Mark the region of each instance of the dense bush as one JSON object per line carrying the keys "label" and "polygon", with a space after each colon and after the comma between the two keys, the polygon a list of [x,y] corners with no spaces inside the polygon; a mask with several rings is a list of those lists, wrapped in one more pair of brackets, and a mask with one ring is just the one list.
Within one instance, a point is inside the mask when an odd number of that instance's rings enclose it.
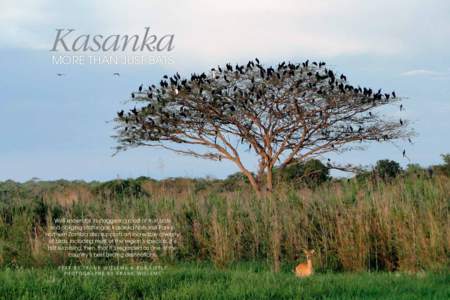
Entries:
{"label": "dense bush", "polygon": [[275,176],[277,176],[279,180],[292,183],[304,185],[312,188],[317,186],[325,182],[330,179],[329,172],[329,168],[323,164],[320,160],[312,159],[305,162],[296,162],[289,165],[283,170],[275,170]]}
{"label": "dense bush", "polygon": [[142,188],[142,182],[146,179],[142,177],[135,180],[131,179],[124,179],[126,180],[119,179],[99,184],[93,191],[101,197],[108,198],[110,197],[115,198],[133,197],[136,198],[147,196],[147,192]]}
{"label": "dense bush", "polygon": [[224,191],[232,191],[241,189],[243,185],[247,185],[249,184],[249,180],[248,179],[244,174],[240,172],[237,172],[230,175],[222,181],[221,186]]}
{"label": "dense bush", "polygon": [[387,159],[383,160],[378,160],[374,169],[375,174],[384,180],[388,180],[394,178],[402,172],[402,168],[401,168],[399,163],[392,160],[388,160]]}

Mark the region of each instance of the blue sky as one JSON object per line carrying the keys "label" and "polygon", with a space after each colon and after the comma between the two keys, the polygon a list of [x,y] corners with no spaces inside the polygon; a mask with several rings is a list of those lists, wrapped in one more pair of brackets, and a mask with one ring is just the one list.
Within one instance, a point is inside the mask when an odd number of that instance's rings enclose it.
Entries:
{"label": "blue sky", "polygon": [[[383,158],[395,159],[405,166],[409,162],[425,165],[439,163],[441,153],[450,153],[450,51],[450,2],[443,1],[223,1],[214,4],[210,1],[80,1],[72,4],[61,1],[20,1],[0,1],[0,114],[0,180],[26,181],[34,177],[50,180],[59,178],[93,180],[146,176],[157,178],[176,176],[212,176],[220,178],[238,170],[231,163],[200,160],[155,149],[135,149],[113,156],[113,124],[109,122],[140,83],[157,83],[162,75],[178,71],[183,75],[205,71],[218,64],[239,63],[258,57],[266,64],[275,64],[283,60],[299,62],[308,58],[325,61],[339,72],[345,73],[352,84],[394,90],[406,99],[404,112],[393,109],[386,112],[393,116],[410,119],[417,135],[412,146],[399,141],[400,150],[391,144],[369,145],[368,150],[330,156],[335,161],[369,165]],[[169,54],[174,64],[114,65],[53,65],[50,50],[53,44],[57,28],[74,28],[80,34],[140,34],[147,25],[157,36],[173,32],[175,49]],[[252,168],[257,162],[249,153],[243,159]],[[401,158],[401,151],[405,147],[411,162]],[[120,71],[120,78],[111,75]],[[55,73],[66,73],[61,78]]]}

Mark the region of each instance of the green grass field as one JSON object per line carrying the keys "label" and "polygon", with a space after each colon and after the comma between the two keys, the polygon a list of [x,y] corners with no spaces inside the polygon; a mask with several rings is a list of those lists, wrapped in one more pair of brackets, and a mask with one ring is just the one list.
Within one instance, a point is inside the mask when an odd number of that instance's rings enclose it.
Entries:
{"label": "green grass field", "polygon": [[24,269],[18,270],[4,269],[0,271],[0,299],[7,299],[450,299],[450,276],[449,272],[433,273],[406,274],[400,273],[340,273],[318,274],[306,279],[297,279],[288,271],[273,273],[257,264],[243,264],[222,271],[208,265],[185,265],[170,267],[159,275],[147,276],[84,277],[74,276],[63,276],[61,271],[52,270]]}

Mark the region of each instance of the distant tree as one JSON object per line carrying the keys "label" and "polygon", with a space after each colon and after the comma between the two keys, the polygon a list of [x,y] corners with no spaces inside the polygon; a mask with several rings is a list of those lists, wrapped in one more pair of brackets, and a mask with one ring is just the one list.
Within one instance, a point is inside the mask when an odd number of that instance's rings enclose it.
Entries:
{"label": "distant tree", "polygon": [[426,174],[428,170],[422,167],[418,164],[408,164],[405,171],[407,173],[405,174],[412,175],[421,176]]}
{"label": "distant tree", "polygon": [[435,166],[432,167],[431,170],[435,170],[438,173],[448,176],[450,176],[450,154],[442,154],[441,156],[444,162],[443,164]]}
{"label": "distant tree", "polygon": [[388,159],[384,160],[379,160],[376,165],[374,169],[375,173],[379,176],[385,180],[394,178],[402,172],[402,169],[399,163],[392,160],[386,160]]}
{"label": "distant tree", "polygon": [[143,176],[136,179],[127,179],[123,180],[119,179],[109,181],[102,183],[95,187],[94,192],[104,198],[111,197],[127,198],[128,197],[139,198],[144,196],[148,196],[148,194],[142,187],[142,182],[144,182]]}
{"label": "distant tree", "polygon": [[444,166],[450,168],[450,154],[442,154],[441,156],[444,162]]}
{"label": "distant tree", "polygon": [[[304,161],[331,152],[341,152],[361,147],[363,142],[377,141],[382,142],[400,138],[407,138],[412,134],[407,129],[408,122],[404,120],[392,120],[382,115],[377,108],[401,100],[394,92],[388,93],[351,85],[344,74],[338,74],[320,62],[306,62],[295,64],[283,62],[274,67],[265,67],[256,59],[243,65],[216,67],[206,73],[194,74],[185,80],[177,73],[171,77],[164,75],[159,85],[141,86],[130,95],[137,106],[125,113],[122,109],[117,115],[117,151],[140,146],[160,147],[179,153],[207,159],[232,161],[247,178],[258,195],[273,192],[273,167],[285,168],[295,160]],[[253,151],[259,158],[258,170],[254,175],[241,159],[242,151]]]}
{"label": "distant tree", "polygon": [[248,184],[249,184],[249,181],[247,177],[241,172],[237,172],[230,175],[222,181],[222,185],[225,191],[232,191],[237,189],[242,186],[243,183]]}
{"label": "distant tree", "polygon": [[319,160],[315,159],[312,159],[305,162],[300,162],[292,163],[282,170],[278,172],[281,179],[290,182],[295,182],[300,184],[304,184],[310,187],[314,187],[321,184],[330,179],[329,172],[329,168],[325,165]]}

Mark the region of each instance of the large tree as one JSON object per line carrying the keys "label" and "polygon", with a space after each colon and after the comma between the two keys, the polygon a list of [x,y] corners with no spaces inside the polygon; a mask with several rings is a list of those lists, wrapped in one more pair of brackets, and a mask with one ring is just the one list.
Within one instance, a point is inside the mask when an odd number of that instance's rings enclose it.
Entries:
{"label": "large tree", "polygon": [[[180,153],[207,159],[232,161],[248,179],[258,195],[273,191],[273,167],[282,169],[294,161],[298,162],[317,157],[329,152],[348,151],[363,142],[375,141],[382,142],[400,138],[410,138],[406,120],[393,120],[383,115],[377,108],[401,100],[394,92],[388,93],[351,85],[345,75],[335,73],[322,62],[282,63],[275,67],[265,67],[256,59],[244,65],[227,65],[211,69],[208,73],[194,74],[184,80],[177,72],[173,77],[164,76],[158,85],[141,86],[130,95],[136,106],[127,112],[121,111],[117,113],[117,151],[138,146],[160,147]],[[241,159],[242,151],[253,151],[259,158],[257,174],[253,173]]]}

